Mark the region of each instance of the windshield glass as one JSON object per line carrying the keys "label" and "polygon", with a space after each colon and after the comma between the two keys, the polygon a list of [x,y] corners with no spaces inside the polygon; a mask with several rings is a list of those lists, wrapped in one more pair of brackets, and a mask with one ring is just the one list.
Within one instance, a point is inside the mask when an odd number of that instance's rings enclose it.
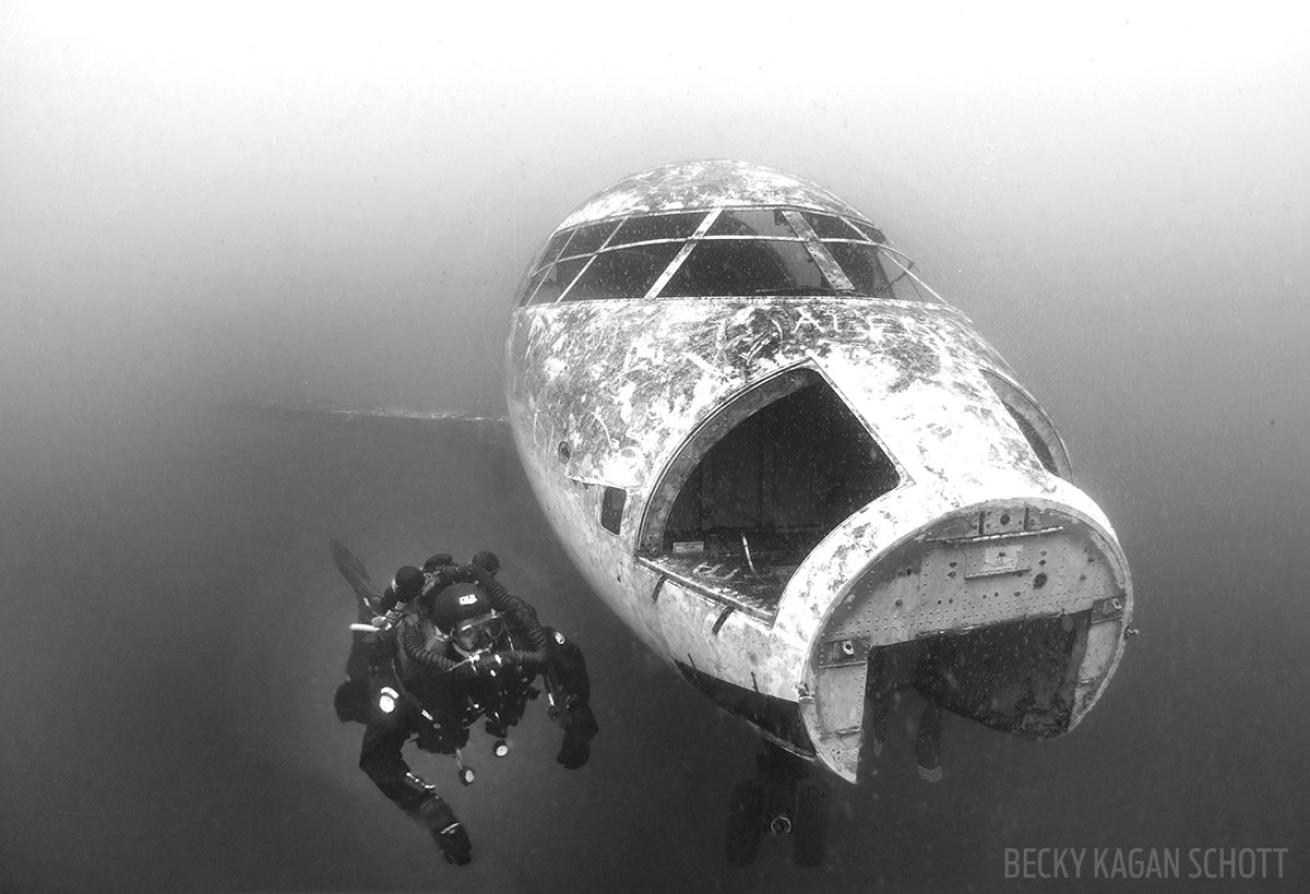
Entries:
{"label": "windshield glass", "polygon": [[785,207],[755,207],[639,215],[584,224],[555,233],[532,270],[520,300],[522,304],[629,299],[787,295],[829,295],[922,301],[938,300],[911,272],[910,260],[888,243],[881,231],[865,220]]}
{"label": "windshield glass", "polygon": [[665,269],[680,247],[677,243],[663,242],[645,244],[599,253],[563,297],[565,301],[631,299],[645,296],[656,279]]}
{"label": "windshield glass", "polygon": [[698,243],[686,260],[660,293],[661,297],[706,297],[835,292],[804,244],[798,241],[751,239],[707,240]]}
{"label": "windshield glass", "polygon": [[705,216],[705,212],[694,212],[636,217],[624,220],[618,231],[610,240],[610,245],[622,245],[642,242],[672,239],[682,240],[692,235]]}

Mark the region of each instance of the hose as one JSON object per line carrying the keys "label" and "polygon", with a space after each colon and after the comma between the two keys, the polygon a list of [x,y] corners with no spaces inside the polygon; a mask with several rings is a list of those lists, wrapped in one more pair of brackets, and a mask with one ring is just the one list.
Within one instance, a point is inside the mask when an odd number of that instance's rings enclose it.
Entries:
{"label": "hose", "polygon": [[[449,585],[457,582],[472,583],[484,589],[493,608],[508,618],[512,626],[526,638],[532,650],[511,649],[499,653],[505,663],[525,667],[540,668],[546,666],[549,652],[547,635],[541,626],[533,609],[517,597],[512,595],[491,575],[476,566],[466,565],[441,571],[439,578],[439,585],[424,595],[426,607],[430,608],[432,600]],[[424,667],[448,673],[463,660],[449,658],[442,648],[431,649],[426,647],[422,632],[415,623],[401,624],[401,646],[407,658]]]}

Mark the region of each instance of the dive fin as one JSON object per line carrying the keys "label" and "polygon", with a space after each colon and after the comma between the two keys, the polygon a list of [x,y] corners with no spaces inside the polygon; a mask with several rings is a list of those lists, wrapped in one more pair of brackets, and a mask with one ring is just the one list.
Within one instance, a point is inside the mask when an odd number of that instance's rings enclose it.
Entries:
{"label": "dive fin", "polygon": [[371,611],[375,611],[380,595],[377,591],[365,566],[347,547],[333,538],[330,542],[330,548],[337,568],[353,588],[363,607]]}

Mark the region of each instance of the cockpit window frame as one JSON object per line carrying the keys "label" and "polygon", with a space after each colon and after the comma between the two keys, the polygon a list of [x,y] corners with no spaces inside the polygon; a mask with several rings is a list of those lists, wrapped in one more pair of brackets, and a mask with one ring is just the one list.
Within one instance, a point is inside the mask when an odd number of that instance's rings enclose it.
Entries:
{"label": "cockpit window frame", "polygon": [[1015,382],[992,369],[982,368],[981,373],[993,392],[1009,414],[1041,465],[1050,473],[1066,481],[1073,482],[1072,464],[1066,446],[1051,420],[1037,401]]}
{"label": "cockpit window frame", "polygon": [[[752,240],[801,243],[826,282],[826,287],[748,291],[730,296],[751,298],[805,293],[822,296],[948,304],[912,272],[913,263],[885,240],[881,231],[864,219],[809,208],[780,204],[776,205],[729,205],[623,216],[590,221],[553,234],[524,281],[518,307],[583,300],[631,300],[637,297],[637,291],[610,299],[597,298],[592,294],[570,298],[575,285],[584,281],[594,260],[605,253],[662,244],[679,243],[678,251],[640,297],[641,300],[719,298],[727,295],[666,296],[662,293],[701,242]],[[885,289],[859,286],[828,247],[828,242],[871,246],[889,286]],[[686,236],[672,236],[628,242],[615,238],[629,221],[695,216],[703,215],[698,225]],[[740,233],[710,234],[725,214],[769,211],[782,218],[793,235],[777,232],[750,234]],[[583,264],[554,297],[539,296],[544,283],[552,278],[549,268],[573,267],[580,259]],[[810,214],[840,222],[839,235],[821,235],[809,220]],[[604,231],[604,238],[580,251],[571,250],[576,236],[590,231]]]}

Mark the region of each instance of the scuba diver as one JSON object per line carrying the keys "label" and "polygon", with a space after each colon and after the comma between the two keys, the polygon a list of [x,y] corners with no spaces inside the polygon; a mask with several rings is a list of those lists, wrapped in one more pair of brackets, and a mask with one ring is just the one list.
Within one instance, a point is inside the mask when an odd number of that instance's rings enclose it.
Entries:
{"label": "scuba diver", "polygon": [[[497,758],[508,755],[507,731],[522,718],[527,702],[540,694],[534,683],[540,675],[550,704],[548,715],[566,731],[557,761],[570,770],[583,766],[590,756],[590,741],[599,730],[589,705],[589,680],[581,650],[558,632],[541,626],[533,608],[509,593],[492,575],[500,565],[493,554],[480,552],[478,564],[454,565],[445,555],[433,556],[421,570],[406,565],[373,607],[391,606],[373,615],[367,624],[351,625],[357,634],[347,672],[359,671],[356,649],[366,655],[362,699],[353,691],[362,685],[352,677],[338,689],[337,704],[339,718],[365,723],[359,766],[387,797],[427,828],[448,862],[463,866],[471,861],[472,845],[466,829],[433,786],[410,770],[401,749],[413,737],[422,751],[454,755],[461,783],[472,784],[475,773],[463,760],[462,749],[469,741],[469,728],[480,718],[494,741],[492,752]],[[334,543],[339,568],[351,578]],[[343,699],[342,691],[350,687],[352,696]]]}
{"label": "scuba diver", "polygon": [[[368,572],[348,549],[334,539],[329,542],[337,565],[359,594],[359,623],[353,629],[352,647],[346,665],[347,680],[338,687],[334,699],[334,705],[341,722],[365,722],[367,714],[369,670],[373,662],[373,654],[379,643],[377,630],[390,631],[418,596],[432,589],[442,569],[456,567],[453,558],[449,553],[436,553],[425,561],[421,570],[412,566],[401,567],[380,597],[374,596],[368,584]],[[501,566],[497,556],[489,551],[481,551],[474,556],[471,563],[494,576]]]}

